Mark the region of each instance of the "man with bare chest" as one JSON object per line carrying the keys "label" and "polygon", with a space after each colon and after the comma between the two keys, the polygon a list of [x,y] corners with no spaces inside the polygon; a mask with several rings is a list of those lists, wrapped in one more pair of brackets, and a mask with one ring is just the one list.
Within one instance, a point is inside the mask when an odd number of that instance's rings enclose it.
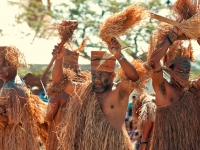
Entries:
{"label": "man with bare chest", "polygon": [[[199,96],[200,88],[200,78],[194,81],[189,80],[190,71],[191,67],[190,62],[193,61],[193,53],[192,47],[190,41],[188,46],[183,46],[184,41],[181,40],[187,39],[181,30],[176,27],[174,27],[162,38],[162,42],[158,44],[154,52],[150,56],[150,64],[154,70],[152,77],[152,81],[153,87],[156,93],[156,106],[157,104],[156,120],[154,124],[153,139],[152,137],[151,150],[167,150],[171,149],[178,150],[187,150],[200,149],[200,143],[199,145],[200,137],[200,130],[199,126],[200,122],[200,94]],[[154,38],[159,39],[159,34],[161,35],[163,31],[156,31]],[[169,81],[163,77],[164,70],[170,77]],[[163,56],[163,63],[164,67],[161,66],[160,61]],[[160,27],[164,30],[164,27]],[[199,44],[200,40],[197,41]]]}
{"label": "man with bare chest", "polygon": [[[128,81],[133,83],[139,79],[139,77],[133,65],[126,60],[121,52],[121,46],[115,38],[112,38],[108,46],[108,48],[111,54],[104,51],[91,51],[91,72],[92,82],[89,80],[83,84],[84,83],[75,83],[69,79],[67,86],[66,84],[65,92],[71,95],[71,98],[69,102],[69,107],[66,113],[66,122],[63,122],[62,130],[60,135],[61,149],[82,150],[91,150],[95,149],[104,150],[132,150],[133,148],[125,129],[124,122],[127,109],[129,95],[131,91],[130,90],[130,85],[126,81],[122,81],[117,83],[113,83],[115,75],[115,64],[116,58],[121,66],[126,76]],[[54,67],[54,72],[52,78],[55,82],[59,83],[63,75],[61,68],[60,70],[63,55],[61,50],[59,54],[55,48],[53,54],[57,56],[56,61]],[[56,71],[56,75],[54,74]],[[68,136],[70,133],[70,137]]]}

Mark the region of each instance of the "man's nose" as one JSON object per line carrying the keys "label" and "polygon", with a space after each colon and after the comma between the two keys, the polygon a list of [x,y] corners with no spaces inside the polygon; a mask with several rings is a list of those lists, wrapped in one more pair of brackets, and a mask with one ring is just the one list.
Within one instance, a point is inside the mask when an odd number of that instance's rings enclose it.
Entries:
{"label": "man's nose", "polygon": [[94,82],[98,82],[97,83],[101,81],[100,77],[94,77]]}

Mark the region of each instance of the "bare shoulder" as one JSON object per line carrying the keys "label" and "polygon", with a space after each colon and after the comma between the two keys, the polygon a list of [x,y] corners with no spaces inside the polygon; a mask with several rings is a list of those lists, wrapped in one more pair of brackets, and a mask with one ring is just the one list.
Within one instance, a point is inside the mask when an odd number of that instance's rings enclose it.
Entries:
{"label": "bare shoulder", "polygon": [[128,87],[127,82],[123,81],[120,81],[117,83],[116,84],[117,89],[119,89],[119,91],[124,93],[125,94],[129,95],[130,93],[129,94],[130,90],[129,92],[130,89]]}
{"label": "bare shoulder", "polygon": [[197,86],[200,92],[200,76],[196,81]]}
{"label": "bare shoulder", "polygon": [[56,95],[55,97],[50,98],[49,103],[55,104],[59,104],[60,99],[60,95]]}
{"label": "bare shoulder", "polygon": [[60,104],[62,105],[66,104],[69,99],[70,95],[65,92],[64,92],[60,94]]}

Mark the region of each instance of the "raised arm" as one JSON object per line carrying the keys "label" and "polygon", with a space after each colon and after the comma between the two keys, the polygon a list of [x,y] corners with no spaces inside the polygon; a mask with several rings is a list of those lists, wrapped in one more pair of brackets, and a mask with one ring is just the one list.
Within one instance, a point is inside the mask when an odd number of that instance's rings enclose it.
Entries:
{"label": "raised arm", "polygon": [[109,44],[108,43],[108,48],[110,52],[114,55],[119,62],[124,72],[128,78],[134,82],[138,80],[138,78],[139,78],[137,73],[135,69],[131,63],[126,60],[121,52],[121,46],[117,40],[115,39],[117,38],[112,38]]}
{"label": "raised arm", "polygon": [[52,79],[54,84],[59,84],[63,78],[64,77],[62,65],[64,54],[64,49],[62,49],[59,53],[58,46],[55,46],[53,50],[52,55],[56,56],[56,58],[52,73]]}
{"label": "raised arm", "polygon": [[[58,46],[55,46],[55,47],[52,53],[54,55],[56,55],[56,58],[52,73],[52,79],[54,84],[59,84],[62,80],[64,76],[62,64],[63,63],[64,51],[64,47],[59,53]],[[74,90],[74,86],[71,80],[70,79],[65,89],[65,92],[69,94],[72,94],[73,90]]]}
{"label": "raised arm", "polygon": [[166,55],[166,53],[168,49],[172,44],[173,42],[177,40],[186,39],[185,36],[181,30],[176,27],[173,28],[173,29],[167,37],[165,37],[163,41],[157,46],[155,51],[153,53],[150,58],[150,64],[151,66],[154,70],[154,72],[152,76],[152,81],[153,87],[157,95],[158,94],[164,95],[165,93],[165,81],[163,77],[163,72],[160,63],[161,58]]}

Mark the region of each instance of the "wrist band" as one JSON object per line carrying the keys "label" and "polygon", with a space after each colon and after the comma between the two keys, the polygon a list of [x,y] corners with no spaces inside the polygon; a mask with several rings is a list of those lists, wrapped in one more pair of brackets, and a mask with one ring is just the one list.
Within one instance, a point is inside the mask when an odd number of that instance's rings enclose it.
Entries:
{"label": "wrist band", "polygon": [[172,31],[166,36],[168,37],[166,37],[170,44],[172,45],[174,41],[178,38],[178,35],[173,31]]}
{"label": "wrist band", "polygon": [[125,58],[123,54],[121,52],[121,55],[119,59],[116,59],[119,61]]}
{"label": "wrist band", "polygon": [[142,144],[148,144],[147,140],[146,142],[140,142],[140,146]]}
{"label": "wrist band", "polygon": [[171,41],[169,36],[167,36],[167,39],[171,46],[173,44],[172,41]]}

